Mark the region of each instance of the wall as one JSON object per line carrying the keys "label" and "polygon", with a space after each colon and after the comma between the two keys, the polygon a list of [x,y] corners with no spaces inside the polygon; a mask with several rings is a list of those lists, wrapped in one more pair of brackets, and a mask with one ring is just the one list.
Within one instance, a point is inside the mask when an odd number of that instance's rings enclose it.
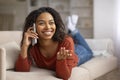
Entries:
{"label": "wall", "polygon": [[115,48],[115,53],[118,58],[118,63],[120,68],[120,1],[118,0],[94,0],[94,38],[98,38],[96,39],[103,38],[111,38],[113,40]]}
{"label": "wall", "polygon": [[[69,15],[73,14],[77,14],[79,17],[79,18],[78,22],[77,27],[80,31],[82,35],[86,38],[93,38],[93,0],[36,0],[32,0],[33,2],[33,3],[35,2],[35,4],[32,4],[34,6],[31,6],[31,1],[31,0],[0,0],[0,11],[6,11],[14,13],[13,16],[14,14],[14,23],[13,27],[8,25],[10,28],[11,29],[6,29],[9,27],[4,28],[0,28],[0,30],[21,30],[23,26],[24,20],[26,16],[27,13],[33,11],[31,10],[37,9],[44,6],[49,6],[55,9],[59,12],[62,17],[63,21],[65,24],[65,26],[67,22],[66,19]],[[36,2],[34,1],[38,1]],[[6,26],[5,24],[4,26]]]}
{"label": "wall", "polygon": [[94,0],[94,14],[93,12],[94,16],[94,38],[112,38],[113,40],[113,34],[114,30],[113,32],[114,23],[114,19],[115,15],[114,16],[115,12],[114,14],[115,7],[114,9],[115,5],[115,0]]}
{"label": "wall", "polygon": [[[15,22],[10,25],[12,26],[9,26],[9,28],[6,26],[5,25],[3,26],[0,25],[1,27],[5,27],[4,28],[0,28],[0,29],[5,30],[21,30],[23,26],[24,21],[27,14],[27,8],[26,4],[28,4],[24,1],[25,2],[20,2],[16,0],[9,0],[11,1],[7,0],[8,1],[3,0],[1,1],[0,2],[0,13],[11,15],[15,18],[11,19],[12,20],[14,20],[11,22]],[[10,21],[5,20],[7,21],[3,23],[10,23]],[[7,19],[9,18],[8,16]]]}
{"label": "wall", "polygon": [[81,33],[85,38],[93,38],[93,28],[94,30],[93,21],[93,0],[70,0],[70,14],[75,14],[79,15],[78,25],[77,26]]}
{"label": "wall", "polygon": [[93,38],[93,0],[37,0],[37,2],[36,6],[31,6],[31,10],[36,9],[43,6],[49,6],[55,9],[59,12],[62,17],[64,23],[66,26],[67,21],[66,20],[67,17],[73,14],[77,14],[79,17],[77,27],[80,31],[82,36],[83,35],[85,38]]}

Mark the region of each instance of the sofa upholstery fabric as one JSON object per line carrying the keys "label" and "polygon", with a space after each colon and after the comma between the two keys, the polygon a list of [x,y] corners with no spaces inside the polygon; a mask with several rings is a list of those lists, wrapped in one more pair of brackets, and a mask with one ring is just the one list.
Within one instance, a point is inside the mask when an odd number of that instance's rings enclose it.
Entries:
{"label": "sofa upholstery fabric", "polygon": [[15,64],[14,64],[17,59],[20,49],[18,45],[15,41],[11,41],[13,42],[9,42],[1,45],[0,46],[1,47],[5,48],[6,54],[6,69],[13,69]]}

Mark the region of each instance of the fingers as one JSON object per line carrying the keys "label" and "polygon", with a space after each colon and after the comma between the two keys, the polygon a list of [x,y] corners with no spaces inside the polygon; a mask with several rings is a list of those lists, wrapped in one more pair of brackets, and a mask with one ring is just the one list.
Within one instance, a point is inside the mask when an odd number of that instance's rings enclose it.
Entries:
{"label": "fingers", "polygon": [[34,32],[30,32],[29,35],[31,38],[38,38],[38,34]]}
{"label": "fingers", "polygon": [[38,34],[37,33],[33,31],[33,27],[32,27],[28,28],[28,29],[26,33],[26,35],[27,35],[32,38],[38,38]]}
{"label": "fingers", "polygon": [[67,57],[71,57],[72,55],[71,50],[66,50],[67,56]]}
{"label": "fingers", "polygon": [[66,59],[67,56],[66,53],[65,47],[61,47],[59,55],[61,58],[62,59]]}
{"label": "fingers", "polygon": [[72,54],[70,50],[66,50],[65,47],[61,47],[60,51],[57,53],[57,59],[60,60],[64,59],[69,58],[73,55]]}
{"label": "fingers", "polygon": [[72,50],[68,50],[67,55],[67,59],[72,59],[72,55],[73,51]]}
{"label": "fingers", "polygon": [[28,32],[36,35],[39,35],[37,33],[32,30]]}

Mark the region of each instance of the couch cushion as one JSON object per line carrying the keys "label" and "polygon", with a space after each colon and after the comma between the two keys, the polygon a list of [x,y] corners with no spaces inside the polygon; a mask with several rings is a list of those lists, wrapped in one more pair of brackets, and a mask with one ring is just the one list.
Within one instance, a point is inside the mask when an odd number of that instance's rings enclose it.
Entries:
{"label": "couch cushion", "polygon": [[72,70],[71,76],[69,80],[90,80],[90,75],[87,69],[83,68],[79,66],[80,67],[74,67]]}
{"label": "couch cushion", "polygon": [[57,78],[55,76],[55,72],[50,70],[37,68],[35,67],[31,67],[31,71],[29,72],[17,72],[10,70],[7,71],[7,73],[6,80],[61,80],[63,79]]}
{"label": "couch cushion", "polygon": [[20,44],[20,42],[22,38],[22,31],[0,31],[0,44],[7,43],[13,41],[17,42],[17,44]]}
{"label": "couch cushion", "polygon": [[[55,73],[54,71],[44,69],[38,68],[32,66],[30,72],[17,72],[10,70],[7,71],[7,76],[6,77],[7,79],[5,80],[62,80],[64,79],[56,78]],[[69,80],[91,80],[88,78],[90,78],[88,70],[85,69],[80,67],[77,67],[73,68],[71,76]]]}
{"label": "couch cushion", "polygon": [[105,56],[109,56],[114,55],[107,52],[109,51],[105,50],[95,50],[93,51],[93,55],[94,57]]}
{"label": "couch cushion", "polygon": [[15,62],[18,57],[18,56],[20,49],[16,42],[12,41],[13,42],[9,42],[1,45],[0,46],[1,47],[5,48],[6,54],[6,69],[10,69],[14,68]]}
{"label": "couch cushion", "polygon": [[[96,51],[107,50],[105,51],[109,52],[109,54],[114,54],[115,53],[114,50],[113,41],[110,39],[86,39],[87,42],[90,47],[94,52],[94,50]],[[97,45],[96,46],[96,44],[97,44]]]}
{"label": "couch cushion", "polygon": [[91,79],[96,79],[96,78],[101,76],[107,73],[108,72],[109,72],[117,67],[117,58],[115,56],[111,55],[107,56],[101,56],[92,58],[92,59],[84,64],[83,64],[80,66],[86,69],[90,72]]}

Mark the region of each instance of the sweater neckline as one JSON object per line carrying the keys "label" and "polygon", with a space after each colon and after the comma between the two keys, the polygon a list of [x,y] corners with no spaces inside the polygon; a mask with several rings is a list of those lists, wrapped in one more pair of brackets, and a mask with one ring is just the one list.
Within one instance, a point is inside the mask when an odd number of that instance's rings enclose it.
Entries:
{"label": "sweater neckline", "polygon": [[60,43],[58,43],[58,46],[53,56],[52,56],[48,58],[42,55],[41,51],[39,49],[39,44],[37,44],[37,48],[40,55],[46,60],[50,60],[54,58],[56,55],[57,57],[57,52],[59,51]]}

